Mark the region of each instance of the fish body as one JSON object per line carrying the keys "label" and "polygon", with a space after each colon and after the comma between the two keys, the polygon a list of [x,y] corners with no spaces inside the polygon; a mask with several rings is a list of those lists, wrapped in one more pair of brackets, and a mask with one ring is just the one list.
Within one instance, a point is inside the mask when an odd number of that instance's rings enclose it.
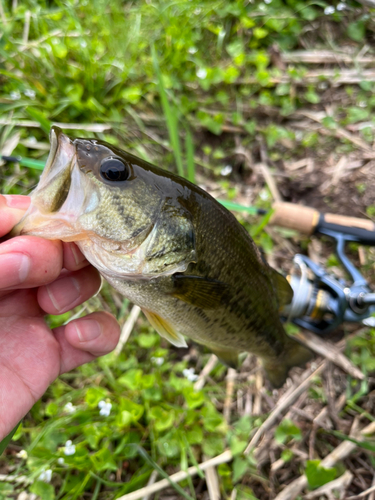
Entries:
{"label": "fish body", "polygon": [[51,131],[51,152],[39,183],[32,195],[30,208],[14,232],[76,242],[85,256],[107,281],[131,301],[140,306],[151,323],[161,335],[177,346],[186,346],[185,336],[208,347],[229,365],[234,365],[239,352],[246,351],[259,356],[273,385],[283,385],[290,367],[306,362],[312,356],[308,350],[286,335],[279,317],[279,309],[291,300],[293,292],[285,278],[267,264],[250,236],[233,215],[203,190],[188,181],[150,164],[109,144],[93,139],[70,139],[54,126]]}

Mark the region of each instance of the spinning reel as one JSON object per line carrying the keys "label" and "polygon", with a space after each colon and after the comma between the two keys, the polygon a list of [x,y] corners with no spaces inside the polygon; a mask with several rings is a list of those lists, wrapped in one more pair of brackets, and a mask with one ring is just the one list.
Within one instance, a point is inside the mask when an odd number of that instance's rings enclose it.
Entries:
{"label": "spinning reel", "polygon": [[284,307],[281,314],[284,319],[292,322],[319,335],[324,335],[335,329],[343,322],[361,322],[369,326],[375,326],[375,307],[375,295],[370,288],[367,281],[348,258],[345,254],[345,243],[350,241],[368,245],[375,245],[375,224],[371,221],[328,214],[322,214],[310,208],[284,203],[275,205],[275,210],[271,222],[276,225],[297,229],[307,234],[318,233],[329,236],[335,241],[337,257],[349,275],[351,284],[336,277],[304,255],[296,254],[293,260],[294,264],[292,272],[287,278],[294,292],[293,300],[290,304]]}

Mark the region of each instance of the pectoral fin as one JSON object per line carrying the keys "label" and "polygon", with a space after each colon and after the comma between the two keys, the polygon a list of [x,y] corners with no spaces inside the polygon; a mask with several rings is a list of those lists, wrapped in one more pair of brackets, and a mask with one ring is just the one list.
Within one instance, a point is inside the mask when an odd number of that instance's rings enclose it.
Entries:
{"label": "pectoral fin", "polygon": [[160,336],[164,338],[177,347],[188,347],[186,342],[184,338],[180,333],[176,332],[170,323],[155,313],[142,309],[142,310],[150,323],[155,329],[159,334]]}
{"label": "pectoral fin", "polygon": [[187,303],[202,309],[214,309],[220,306],[224,301],[225,292],[227,291],[228,287],[226,284],[219,281],[197,276],[188,276],[181,274],[173,274],[174,288],[172,294],[174,297]]}
{"label": "pectoral fin", "polygon": [[293,296],[293,290],[288,282],[284,276],[275,270],[271,268],[272,272],[271,276],[275,289],[277,295],[279,308],[291,303]]}

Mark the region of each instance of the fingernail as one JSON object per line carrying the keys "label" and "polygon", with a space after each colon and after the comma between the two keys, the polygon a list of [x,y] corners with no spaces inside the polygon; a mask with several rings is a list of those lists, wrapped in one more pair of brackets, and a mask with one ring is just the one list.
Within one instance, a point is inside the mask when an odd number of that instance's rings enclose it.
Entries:
{"label": "fingernail", "polygon": [[13,208],[22,210],[26,210],[29,206],[30,202],[30,198],[26,196],[16,195],[2,195],[4,196],[6,205],[10,208]]}
{"label": "fingernail", "polygon": [[46,286],[47,292],[52,303],[56,310],[60,312],[69,310],[81,296],[80,288],[79,283],[75,278],[71,277],[61,278]]}
{"label": "fingernail", "polygon": [[75,262],[77,266],[83,262],[86,258],[78,248],[75,244],[71,243],[70,245],[74,258]]}
{"label": "fingernail", "polygon": [[19,253],[0,254],[0,266],[1,270],[0,277],[0,288],[6,288],[18,285],[24,282],[28,276],[31,264],[31,259],[27,255]]}
{"label": "fingernail", "polygon": [[97,338],[102,332],[102,328],[101,324],[94,320],[90,319],[91,320],[81,320],[74,323],[80,342],[84,342],[91,341]]}

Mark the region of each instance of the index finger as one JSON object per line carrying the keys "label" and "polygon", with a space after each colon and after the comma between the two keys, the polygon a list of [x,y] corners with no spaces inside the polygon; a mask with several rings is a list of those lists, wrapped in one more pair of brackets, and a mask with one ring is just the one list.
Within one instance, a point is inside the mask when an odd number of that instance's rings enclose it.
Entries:
{"label": "index finger", "polygon": [[28,196],[14,195],[0,195],[0,238],[10,232],[13,227],[17,224],[24,214],[28,207],[30,203],[30,199]]}

